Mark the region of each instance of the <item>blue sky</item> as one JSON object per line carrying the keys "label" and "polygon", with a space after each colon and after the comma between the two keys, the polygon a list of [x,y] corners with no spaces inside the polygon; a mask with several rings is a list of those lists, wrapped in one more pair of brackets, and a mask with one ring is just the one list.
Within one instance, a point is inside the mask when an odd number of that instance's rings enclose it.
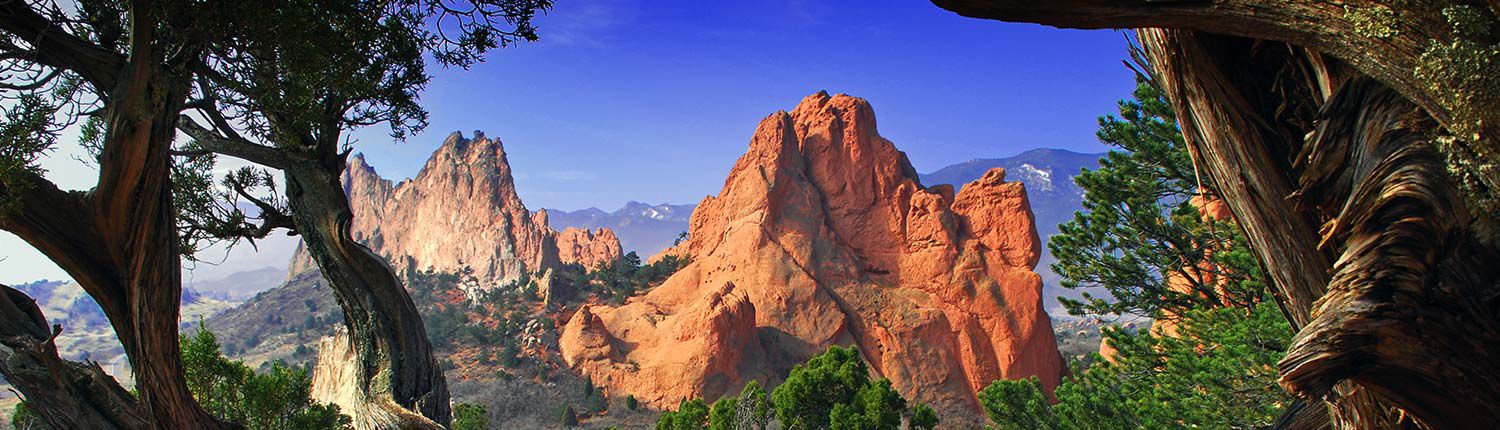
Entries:
{"label": "blue sky", "polygon": [[[694,203],[720,190],[727,171],[745,149],[759,120],[778,110],[791,110],[800,99],[819,90],[861,96],[874,104],[881,134],[903,149],[921,173],[971,159],[1002,157],[1042,146],[1089,152],[1106,150],[1094,138],[1097,116],[1112,112],[1134,83],[1120,61],[1127,56],[1123,34],[1113,31],[1077,31],[960,17],[921,0],[811,1],[564,0],[539,22],[542,41],[497,51],[471,70],[434,70],[436,77],[423,96],[432,126],[402,144],[392,143],[381,127],[356,131],[357,147],[385,177],[397,180],[415,175],[430,154],[450,132],[481,130],[505,143],[520,195],[529,208],[577,209],[594,206],[612,211],[631,199],[653,203]],[[43,278],[67,278],[57,267],[15,236],[0,232],[0,282],[17,283]],[[259,252],[237,247],[219,266],[201,265],[185,279],[209,279],[269,265],[283,267],[295,242],[285,237],[263,243]],[[98,172],[74,160],[83,153],[74,145],[64,145],[42,163],[50,178],[64,188],[83,189],[92,186]]]}
{"label": "blue sky", "polygon": [[611,211],[629,200],[691,204],[719,191],[728,169],[745,149],[758,121],[779,109],[790,110],[803,97],[819,90],[865,97],[874,105],[881,133],[907,152],[918,170],[925,172],[968,159],[1006,156],[1034,147],[1056,147],[1084,151],[1104,151],[1093,137],[1096,116],[1110,112],[1134,85],[1120,61],[1126,56],[1123,34],[1113,31],[1073,31],[960,17],[923,1],[688,1],[566,0],[539,22],[542,42],[494,52],[489,61],[470,70],[441,70],[422,100],[431,113],[431,127],[403,144],[392,144],[381,129],[363,130],[358,148],[385,177],[413,177],[429,153],[451,132],[481,130],[505,143],[522,198],[529,208],[579,209],[593,205]]}

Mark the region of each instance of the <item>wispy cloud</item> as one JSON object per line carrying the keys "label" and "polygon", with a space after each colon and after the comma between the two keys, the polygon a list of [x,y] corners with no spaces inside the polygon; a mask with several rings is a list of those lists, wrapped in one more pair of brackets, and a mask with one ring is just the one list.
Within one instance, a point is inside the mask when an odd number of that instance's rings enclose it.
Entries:
{"label": "wispy cloud", "polygon": [[606,0],[583,0],[564,3],[550,13],[541,22],[544,44],[564,46],[585,46],[594,47],[605,46],[612,32],[623,27],[635,18],[638,9],[638,1]]}

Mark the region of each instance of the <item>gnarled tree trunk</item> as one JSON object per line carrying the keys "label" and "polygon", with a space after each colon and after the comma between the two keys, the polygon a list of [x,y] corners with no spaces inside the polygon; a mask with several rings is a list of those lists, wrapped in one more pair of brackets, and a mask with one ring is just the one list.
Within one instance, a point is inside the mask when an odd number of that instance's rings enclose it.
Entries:
{"label": "gnarled tree trunk", "polygon": [[[292,227],[330,284],[344,313],[351,356],[358,358],[354,382],[358,387],[358,398],[316,399],[322,401],[335,401],[355,420],[357,429],[434,428],[447,425],[451,419],[448,390],[444,376],[438,366],[422,320],[410,296],[386,260],[351,237],[353,214],[341,177],[346,167],[347,153],[338,151],[338,131],[327,131],[321,138],[288,131],[277,135],[276,147],[254,143],[237,136],[227,137],[196,124],[191,118],[182,117],[177,126],[205,149],[283,171]],[[343,368],[342,363],[325,363],[320,356],[319,369]],[[314,387],[316,393],[347,392]]]}
{"label": "gnarled tree trunk", "polygon": [[0,285],[0,374],[23,394],[28,404],[52,429],[149,430],[149,421],[134,398],[96,365],[73,362],[59,358],[53,339],[58,334],[50,329],[44,316],[31,298],[11,287]]}
{"label": "gnarled tree trunk", "polygon": [[[1279,303],[1299,332],[1282,365],[1283,385],[1297,395],[1326,400],[1335,428],[1487,428],[1500,420],[1500,374],[1492,365],[1500,359],[1500,321],[1494,313],[1500,303],[1496,226],[1500,121],[1500,2],[1446,2],[1238,0],[1163,2],[1068,0],[1042,3],[1011,0],[934,0],[939,5],[967,15],[1080,28],[1165,27],[1177,30],[1140,30],[1141,40],[1162,85],[1172,100],[1191,149],[1219,187],[1274,284]],[[1189,29],[1286,42],[1291,44],[1196,33]]]}
{"label": "gnarled tree trunk", "polygon": [[365,400],[352,414],[357,421],[364,421],[366,428],[384,428],[381,423],[402,422],[402,428],[429,428],[447,424],[451,418],[447,385],[435,359],[420,316],[410,296],[387,262],[352,237],[350,230],[353,214],[340,177],[344,167],[344,154],[331,154],[319,161],[293,161],[286,169],[287,193],[294,220],[306,248],[330,283],[344,311],[352,349],[358,359],[357,382]]}
{"label": "gnarled tree trunk", "polygon": [[[1174,30],[1141,30],[1142,43],[1183,121],[1184,135],[1226,193],[1238,220],[1242,212],[1266,225],[1284,223],[1283,231],[1296,231],[1306,220],[1319,223],[1317,241],[1284,243],[1256,242],[1256,251],[1270,273],[1283,270],[1328,277],[1316,302],[1297,299],[1294,285],[1274,276],[1291,318],[1300,329],[1282,364],[1282,384],[1295,394],[1330,401],[1333,424],[1339,428],[1395,428],[1425,424],[1435,428],[1482,429],[1500,417],[1500,373],[1492,365],[1500,359],[1500,332],[1493,309],[1498,292],[1495,249],[1480,242],[1456,185],[1432,142],[1441,130],[1431,116],[1386,86],[1362,75],[1346,73],[1314,52],[1257,48],[1257,41]],[[1229,154],[1258,154],[1283,166],[1251,164]],[[1332,258],[1319,265],[1288,257],[1324,253]],[[1267,217],[1267,208],[1298,216]],[[1270,237],[1278,232],[1270,229],[1251,236]],[[1295,184],[1295,192],[1273,186]],[[1315,107],[1316,116],[1299,115]]]}
{"label": "gnarled tree trunk", "polygon": [[198,406],[183,380],[179,352],[180,255],[170,173],[170,146],[175,136],[176,117],[188,89],[183,75],[160,64],[161,53],[153,51],[154,17],[132,14],[132,52],[137,52],[116,77],[103,115],[107,125],[100,156],[100,179],[95,189],[85,194],[67,193],[38,175],[21,173],[11,189],[0,184],[0,196],[17,204],[12,212],[0,213],[0,227],[17,235],[57,263],[101,306],[129,358],[140,395],[142,412],[154,428],[182,428],[211,429],[225,426]]}

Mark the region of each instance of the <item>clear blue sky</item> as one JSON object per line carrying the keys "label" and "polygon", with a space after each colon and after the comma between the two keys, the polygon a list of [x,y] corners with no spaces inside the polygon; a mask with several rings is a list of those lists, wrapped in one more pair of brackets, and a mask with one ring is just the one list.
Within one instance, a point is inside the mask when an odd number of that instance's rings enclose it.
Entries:
{"label": "clear blue sky", "polygon": [[925,172],[968,159],[1006,156],[1035,147],[1055,147],[1083,151],[1103,151],[1093,136],[1096,116],[1114,111],[1116,101],[1134,87],[1129,72],[1119,62],[1127,56],[1120,31],[1075,31],[960,17],[922,0],[884,1],[810,1],[788,0],[720,1],[563,0],[540,23],[541,42],[494,52],[486,63],[469,70],[440,70],[422,100],[431,113],[431,127],[403,144],[391,144],[381,128],[360,132],[358,148],[386,178],[411,177],[448,132],[481,130],[505,143],[522,198],[529,208],[577,209],[592,206],[613,210],[627,201],[691,203],[718,192],[729,168],[744,150],[758,121],[775,110],[790,109],[803,97],[821,89],[864,97],[874,104],[881,133],[907,153],[919,171]]}
{"label": "clear blue sky", "polygon": [[[1124,37],[1116,31],[1076,31],[959,17],[921,0],[757,0],[753,1],[625,0],[560,0],[557,8],[539,21],[542,41],[494,52],[487,62],[469,70],[438,70],[422,101],[431,114],[431,126],[405,143],[394,145],[380,128],[357,131],[358,148],[385,177],[397,180],[415,175],[429,155],[449,132],[481,130],[505,142],[521,196],[528,207],[573,210],[593,206],[613,211],[628,200],[691,204],[718,192],[731,165],[745,149],[759,120],[778,110],[791,109],[802,98],[819,90],[863,96],[874,104],[881,133],[907,152],[918,171],[927,172],[968,159],[1002,157],[1040,146],[1093,152],[1106,150],[1094,138],[1097,115],[1115,112],[1115,102],[1134,86],[1129,72],[1119,62],[1126,57]],[[0,282],[19,283],[41,278],[64,279],[66,274],[17,237],[0,232]],[[219,266],[201,265],[189,278],[208,279],[269,265],[283,267],[295,242],[283,237],[263,243],[259,252],[240,246]],[[63,145],[43,163],[50,179],[67,189],[92,187],[98,172],[73,160],[83,153],[74,145]]]}

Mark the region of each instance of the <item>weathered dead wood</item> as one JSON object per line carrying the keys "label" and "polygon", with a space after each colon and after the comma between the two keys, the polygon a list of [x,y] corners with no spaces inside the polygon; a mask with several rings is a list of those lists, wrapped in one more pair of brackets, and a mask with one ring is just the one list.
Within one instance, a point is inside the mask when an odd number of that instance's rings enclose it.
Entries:
{"label": "weathered dead wood", "polygon": [[1470,217],[1447,174],[1444,161],[1428,141],[1436,128],[1427,115],[1388,88],[1369,80],[1357,80],[1342,87],[1326,107],[1323,121],[1308,143],[1314,156],[1304,177],[1305,189],[1322,191],[1302,195],[1320,207],[1339,206],[1337,216],[1324,227],[1322,245],[1343,248],[1327,292],[1319,301],[1312,322],[1298,333],[1281,365],[1283,386],[1300,395],[1319,398],[1345,379],[1382,394],[1436,429],[1484,429],[1500,421],[1500,373],[1493,365],[1500,362],[1500,326],[1494,313],[1500,257],[1477,242],[1469,229]]}
{"label": "weathered dead wood", "polygon": [[[1338,176],[1324,165],[1298,160],[1297,155],[1304,155],[1303,138],[1319,120],[1306,112],[1325,103],[1327,88],[1335,92],[1348,82],[1336,65],[1329,65],[1314,54],[1285,45],[1273,46],[1241,38],[1205,35],[1186,30],[1140,30],[1141,43],[1162,87],[1173,103],[1189,147],[1203,164],[1249,238],[1253,249],[1275,286],[1279,303],[1295,327],[1304,327],[1317,317],[1314,307],[1330,281],[1329,271],[1339,248],[1319,249],[1319,228],[1327,218],[1314,209],[1298,207],[1297,190],[1306,195],[1310,190],[1298,190],[1294,184],[1305,183],[1302,174],[1310,171],[1314,177]],[[1334,429],[1366,429],[1409,428],[1416,426],[1378,394],[1345,381],[1330,387],[1330,395],[1325,397]]]}
{"label": "weathered dead wood", "polygon": [[[1312,305],[1323,293],[1328,281],[1329,256],[1310,245],[1318,242],[1317,227],[1322,223],[1314,216],[1297,210],[1284,199],[1295,191],[1289,152],[1295,153],[1295,148],[1285,148],[1288,141],[1300,141],[1300,133],[1290,126],[1279,127],[1263,116],[1258,94],[1246,94],[1215,61],[1206,42],[1176,30],[1140,30],[1140,39],[1148,59],[1156,70],[1158,82],[1174,105],[1184,137],[1222,196],[1262,262],[1286,314],[1296,329],[1309,322]],[[1210,43],[1233,44],[1232,40],[1218,39]],[[1250,49],[1249,44],[1242,43],[1233,49]],[[1303,55],[1287,48],[1287,55]]]}
{"label": "weathered dead wood", "polygon": [[109,429],[130,430],[150,428],[149,421],[134,398],[96,364],[76,363],[59,358],[53,340],[58,332],[49,329],[45,318],[33,300],[18,290],[0,284],[0,374],[23,394],[29,405],[52,429]]}

